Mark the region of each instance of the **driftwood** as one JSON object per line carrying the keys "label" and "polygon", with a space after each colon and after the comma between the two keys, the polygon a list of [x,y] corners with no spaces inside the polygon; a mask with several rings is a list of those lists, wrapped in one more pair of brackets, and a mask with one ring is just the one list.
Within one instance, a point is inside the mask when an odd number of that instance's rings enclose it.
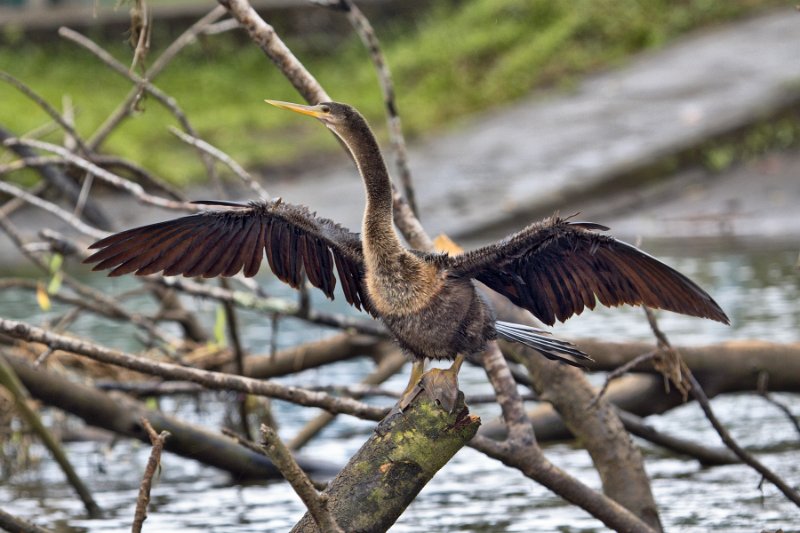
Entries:
{"label": "driftwood", "polygon": [[[232,439],[148,408],[141,403],[120,395],[112,395],[81,384],[75,383],[58,375],[40,368],[34,368],[32,364],[18,357],[7,355],[6,359],[32,395],[41,401],[59,408],[83,419],[89,424],[106,429],[115,433],[150,443],[150,438],[140,421],[145,417],[158,432],[167,431],[171,434],[164,447],[168,451],[229,472],[235,479],[272,479],[280,477],[280,473],[267,458],[240,446]],[[310,473],[324,475],[332,473],[334,466],[320,462],[300,460],[301,466]]]}
{"label": "driftwood", "polygon": [[[438,470],[476,434],[480,422],[478,418],[470,415],[463,402],[463,394],[459,394],[459,399],[453,412],[447,412],[426,394],[420,394],[404,412],[391,415],[382,421],[368,440],[330,484],[324,493],[328,495],[328,507],[335,520],[345,531],[380,532],[389,528]],[[310,532],[319,531],[310,514],[306,514],[291,531],[296,532]]]}
{"label": "driftwood", "polygon": [[[679,347],[685,361],[709,397],[725,393],[748,392],[760,392],[759,376],[768,376],[769,389],[773,392],[800,392],[800,343],[783,344],[754,340],[741,340],[696,347]],[[611,382],[604,397],[619,409],[640,417],[663,413],[684,403],[682,396],[673,388],[667,391],[662,377],[658,375],[650,362],[636,368],[636,374],[629,374]],[[644,353],[652,352],[656,345],[643,342],[620,343],[581,339],[574,342],[578,347],[593,357],[592,370],[612,370]],[[557,411],[550,404],[540,404],[528,412],[538,439],[543,442],[573,439],[573,435],[566,427]],[[501,439],[506,432],[501,422],[487,422],[481,429],[481,434]],[[630,431],[635,432],[635,428],[625,426]],[[642,436],[648,432],[641,430]]]}
{"label": "driftwood", "polygon": [[[800,343],[777,343],[759,340],[736,340],[704,346],[677,346],[683,359],[703,386],[709,396],[726,393],[758,390],[759,376],[765,373],[769,376],[769,388],[773,391],[800,392]],[[640,342],[620,343],[581,339],[575,342],[580,349],[591,355],[595,361],[589,366],[590,370],[612,370],[642,354],[653,351],[656,347],[654,343]],[[656,372],[651,363],[636,368],[640,372]]]}

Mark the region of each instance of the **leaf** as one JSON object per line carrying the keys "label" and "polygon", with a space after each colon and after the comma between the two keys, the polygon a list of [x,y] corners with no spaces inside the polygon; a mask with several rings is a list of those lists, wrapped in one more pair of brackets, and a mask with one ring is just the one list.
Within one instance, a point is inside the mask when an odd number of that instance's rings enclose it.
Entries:
{"label": "leaf", "polygon": [[226,313],[223,306],[219,305],[216,309],[216,315],[214,329],[213,328],[215,343],[221,347],[226,345]]}
{"label": "leaf", "polygon": [[56,274],[54,273],[59,272],[63,264],[63,256],[58,253],[54,253],[50,259],[49,268],[51,274]]}
{"label": "leaf", "polygon": [[43,282],[39,281],[37,284],[36,296],[39,307],[44,311],[49,311],[51,307],[51,302],[48,293],[45,289]]}
{"label": "leaf", "polygon": [[47,294],[56,294],[59,290],[61,286],[63,278],[63,275],[61,271],[56,271],[53,275],[47,287]]}

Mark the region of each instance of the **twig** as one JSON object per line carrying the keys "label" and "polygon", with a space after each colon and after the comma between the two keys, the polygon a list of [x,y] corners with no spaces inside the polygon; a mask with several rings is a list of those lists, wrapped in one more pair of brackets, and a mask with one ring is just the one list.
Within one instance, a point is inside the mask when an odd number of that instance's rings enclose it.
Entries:
{"label": "twig", "polygon": [[131,7],[131,27],[130,31],[132,44],[135,43],[134,55],[130,69],[132,72],[138,64],[144,73],[146,69],[145,62],[150,49],[152,24],[152,13],[145,0],[135,0],[133,9]]}
{"label": "twig", "polygon": [[[162,330],[151,320],[137,313],[132,313],[128,311],[112,298],[107,296],[101,292],[78,281],[69,274],[63,273],[62,277],[63,283],[72,288],[78,295],[107,309],[102,312],[116,318],[123,318],[140,327],[153,337],[158,339],[167,344],[178,344],[176,340]],[[49,267],[43,260],[28,250],[21,236],[15,227],[7,217],[0,215],[0,227],[9,237],[23,254],[42,271],[49,274]],[[88,306],[84,302],[81,306]]]}
{"label": "twig", "polygon": [[0,384],[12,393],[18,411],[22,417],[38,436],[49,450],[82,501],[89,515],[94,518],[100,517],[102,513],[87,487],[78,476],[61,446],[46,428],[37,414],[27,403],[29,396],[28,392],[4,357],[0,354]]}
{"label": "twig", "polygon": [[[245,376],[245,356],[239,333],[236,310],[231,302],[222,302],[229,337],[234,356],[235,368],[236,373],[241,376]],[[242,395],[239,402],[239,410],[241,429],[244,435],[248,437],[252,435],[248,421],[248,404],[246,395]],[[221,287],[230,290],[226,278],[221,278],[219,281]]]}
{"label": "twig", "polygon": [[765,400],[774,405],[783,412],[799,434],[800,434],[800,423],[794,415],[787,405],[773,398],[768,389],[768,383],[769,375],[767,372],[761,371],[758,378],[758,384],[757,388],[758,392]]}
{"label": "twig", "polygon": [[375,68],[383,95],[389,134],[394,150],[397,169],[404,195],[413,214],[418,218],[419,212],[416,204],[415,195],[410,169],[408,165],[408,154],[396,101],[394,85],[390,69],[381,49],[380,43],[374,30],[368,19],[358,7],[350,0],[321,0],[320,4],[345,12],[348,19],[364,45],[368,50],[373,64]]}
{"label": "twig", "polygon": [[130,172],[139,180],[152,187],[157,189],[167,196],[177,201],[186,202],[184,195],[174,187],[137,164],[117,156],[105,154],[93,154],[91,159],[96,165],[107,167],[118,167],[126,169]]}
{"label": "twig", "polygon": [[347,398],[338,398],[322,393],[309,391],[301,388],[281,385],[277,383],[216,372],[205,371],[170,363],[158,362],[101,346],[89,341],[52,333],[45,330],[22,322],[0,318],[0,331],[13,337],[31,342],[38,342],[56,349],[83,355],[100,362],[106,363],[169,379],[191,381],[213,390],[230,390],[276,398],[301,405],[318,407],[336,413],[342,413],[370,420],[380,420],[389,411]]}
{"label": "twig", "polygon": [[627,411],[617,409],[617,413],[625,428],[631,434],[676,453],[694,458],[704,466],[726,465],[740,463],[739,459],[726,447],[708,447],[694,442],[661,432],[649,425],[641,418]]}
{"label": "twig", "polygon": [[328,495],[317,492],[309,479],[299,466],[289,450],[272,428],[266,425],[261,425],[261,432],[264,448],[270,458],[301,499],[309,511],[314,521],[323,533],[344,533],[332,516],[328,507]]}
{"label": "twig", "polygon": [[[73,202],[79,201],[81,191],[77,183],[56,164],[52,163],[35,166],[37,171],[46,182],[58,189],[59,194],[64,194]],[[0,141],[23,159],[35,158],[36,154],[31,148],[22,144],[15,144],[11,141],[16,137],[11,133],[0,126]],[[84,214],[87,220],[104,229],[111,229],[111,223],[101,208],[90,199],[84,209]],[[69,150],[63,149],[70,154]]]}
{"label": "twig", "polygon": [[[384,357],[376,369],[361,381],[361,385],[374,385],[383,382],[396,373],[404,366],[407,361],[404,355],[398,352],[395,352]],[[299,450],[324,428],[335,419],[335,415],[326,412],[319,415],[306,424],[294,437],[288,444],[289,448],[293,450]],[[356,399],[360,399],[366,394],[355,392],[347,395]]]}
{"label": "twig", "polygon": [[304,315],[299,315],[299,308],[295,302],[275,297],[261,297],[248,292],[232,290],[202,284],[186,279],[175,277],[166,278],[162,277],[154,277],[153,281],[168,287],[174,288],[191,295],[213,299],[223,302],[230,302],[240,307],[251,309],[264,313],[276,313],[288,316],[296,316],[312,323],[383,337],[388,335],[386,330],[381,323],[371,320],[359,319],[348,315],[327,313],[314,310],[310,310]]}
{"label": "twig", "polygon": [[[96,43],[79,33],[62,26],[59,30],[59,35],[72,41],[90,51],[113,70],[125,77],[150,94],[173,114],[185,130],[194,137],[198,137],[197,133],[191,125],[187,117],[178,104],[176,100],[155,86],[146,78],[142,78],[127,68]],[[211,157],[202,150],[197,150],[205,166],[209,177],[221,193],[221,187]]]}
{"label": "twig", "polygon": [[171,126],[168,130],[185,142],[208,154],[226,165],[244,182],[255,192],[258,198],[263,199],[269,199],[270,197],[267,191],[237,162],[226,153],[207,142],[194,136],[185,133]]}
{"label": "twig", "polygon": [[738,445],[727,430],[719,421],[711,408],[710,403],[701,386],[689,369],[687,368],[684,375],[688,380],[691,386],[691,394],[700,405],[708,419],[723,441],[742,461],[750,466],[779,489],[787,498],[800,507],[800,494],[773,472],[754,457]]}
{"label": "twig", "polygon": [[[168,63],[186,46],[194,41],[197,34],[224,15],[225,10],[218,6],[189,28],[170,45],[154,62],[144,77],[152,82]],[[97,130],[87,143],[88,147],[92,150],[96,150],[122,121],[130,115],[141,92],[140,87],[133,87],[125,99]]]}
{"label": "twig", "polygon": [[85,155],[91,152],[85,144],[72,125],[54,108],[43,98],[24,83],[6,72],[0,70],[0,79],[13,86],[32,100],[48,114],[69,136],[72,140]]}
{"label": "twig", "polygon": [[96,239],[104,238],[108,233],[93,227],[81,221],[79,217],[59,207],[51,202],[42,199],[8,182],[4,181],[0,181],[0,191],[23,200],[62,219],[77,230]]}
{"label": "twig", "polygon": [[655,316],[646,306],[644,309],[651,328],[657,340],[659,350],[665,352],[671,352],[671,357],[677,360],[680,365],[680,377],[689,383],[689,392],[698,403],[708,419],[726,446],[732,451],[746,464],[750,466],[779,489],[788,499],[800,507],[800,494],[773,472],[749,453],[739,446],[724,426],[720,422],[711,408],[709,400],[700,384],[696,379],[690,369],[683,362],[678,352],[671,345],[665,334],[659,329]]}
{"label": "twig", "polygon": [[165,199],[148,193],[139,185],[108,171],[85,159],[80,157],[57,145],[37,140],[13,138],[5,141],[5,145],[22,145],[36,148],[57,154],[72,165],[92,173],[97,177],[116,187],[125,190],[144,203],[175,210],[182,210],[192,212],[200,211],[200,206]]}
{"label": "twig", "polygon": [[152,480],[156,471],[160,466],[160,459],[166,438],[170,436],[169,432],[165,430],[158,435],[146,417],[141,417],[141,423],[151,440],[152,448],[140,486],[134,517],[132,528],[132,533],[137,533],[141,532],[142,526],[147,517],[147,507],[149,503]]}
{"label": "twig", "polygon": [[608,374],[602,387],[589,404],[588,408],[593,408],[602,397],[603,397],[612,381],[621,377],[641,363],[652,359],[657,355],[657,351],[653,350],[642,354],[620,366]]}

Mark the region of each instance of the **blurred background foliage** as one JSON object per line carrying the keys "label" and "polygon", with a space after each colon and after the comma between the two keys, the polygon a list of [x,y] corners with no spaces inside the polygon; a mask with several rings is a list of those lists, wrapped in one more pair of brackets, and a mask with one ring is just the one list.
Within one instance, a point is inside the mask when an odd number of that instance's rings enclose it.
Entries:
{"label": "blurred background foliage", "polygon": [[[411,138],[455,124],[462,117],[516,100],[541,87],[568,91],[577,76],[618,65],[640,51],[658,47],[681,33],[719,24],[784,2],[776,0],[616,0],[476,0],[461,2],[439,0],[423,10],[411,9],[404,16],[373,20],[393,72],[400,111],[407,133]],[[287,113],[273,111],[263,104],[263,98],[296,101],[300,98],[257,48],[240,35],[230,33],[206,38],[185,50],[156,80],[156,85],[175,98],[201,135],[252,169],[292,167],[339,149],[326,132]],[[75,107],[77,130],[89,137],[130,90],[131,84],[84,50],[59,38],[54,30],[51,39],[28,40],[24,34],[6,28],[0,52],[0,68],[25,82],[59,109],[66,94]],[[285,30],[276,22],[276,29],[334,98],[354,104],[367,115],[382,136],[382,100],[368,55],[356,36],[321,37]],[[175,184],[189,184],[206,178],[193,150],[174,138],[165,127],[176,122],[156,101],[147,99],[138,114],[108,140],[103,150],[125,156]],[[30,133],[48,123],[46,115],[16,90],[0,84],[0,124],[16,134]],[[124,35],[89,34],[124,64],[130,64],[132,53]],[[150,57],[155,58],[174,38],[176,28],[165,28],[156,20]],[[57,142],[62,133],[53,131],[44,137]],[[22,181],[37,179],[31,174],[20,174]],[[342,18],[341,14],[330,11],[328,17]]]}

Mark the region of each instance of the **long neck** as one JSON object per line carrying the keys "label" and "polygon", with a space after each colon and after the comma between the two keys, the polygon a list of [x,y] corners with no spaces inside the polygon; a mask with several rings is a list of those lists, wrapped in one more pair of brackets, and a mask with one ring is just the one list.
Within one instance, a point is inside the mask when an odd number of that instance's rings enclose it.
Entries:
{"label": "long neck", "polygon": [[406,252],[393,227],[392,191],[391,183],[387,169],[376,140],[365,121],[361,118],[355,127],[341,137],[351,152],[364,182],[366,194],[366,204],[362,226],[364,242],[368,255],[387,257]]}

